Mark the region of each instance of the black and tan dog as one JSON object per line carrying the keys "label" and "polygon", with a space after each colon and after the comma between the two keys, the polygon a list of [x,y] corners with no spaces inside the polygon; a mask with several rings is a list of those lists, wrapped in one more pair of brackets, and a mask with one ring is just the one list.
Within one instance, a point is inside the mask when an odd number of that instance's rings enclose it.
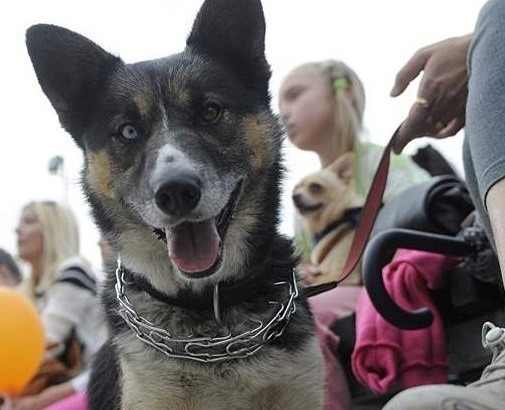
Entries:
{"label": "black and tan dog", "polygon": [[109,272],[103,295],[112,337],[96,358],[89,389],[91,409],[317,409],[322,407],[323,373],[319,348],[306,302],[297,293],[293,272],[292,244],[277,233],[280,181],[282,175],[280,130],[269,106],[268,81],[271,73],[264,54],[264,17],[259,0],[206,0],[196,19],[185,48],[179,55],[128,65],[80,35],[63,28],[47,25],[32,26],[27,33],[27,45],[39,82],[57,112],[61,123],[84,152],[83,186],[99,227],[121,256],[116,272]]}

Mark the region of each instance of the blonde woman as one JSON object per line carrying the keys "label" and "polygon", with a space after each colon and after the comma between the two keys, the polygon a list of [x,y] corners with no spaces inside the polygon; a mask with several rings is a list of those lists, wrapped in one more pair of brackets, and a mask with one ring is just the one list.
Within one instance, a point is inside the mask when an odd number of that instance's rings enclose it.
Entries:
{"label": "blonde woman", "polygon": [[[59,400],[77,393],[83,394],[87,383],[89,365],[93,355],[99,348],[105,337],[105,328],[96,291],[95,277],[87,262],[79,254],[79,234],[76,221],[69,208],[54,202],[32,202],[23,207],[16,231],[19,257],[31,266],[31,275],[26,287],[29,294],[34,300],[43,321],[48,346],[52,346],[46,356],[57,356],[62,353],[66,342],[73,333],[82,347],[82,369],[78,375],[66,382],[49,387],[37,394],[28,395],[13,402],[13,409],[17,410],[26,409],[35,410],[43,408]],[[85,404],[83,395],[81,404],[83,409]]]}

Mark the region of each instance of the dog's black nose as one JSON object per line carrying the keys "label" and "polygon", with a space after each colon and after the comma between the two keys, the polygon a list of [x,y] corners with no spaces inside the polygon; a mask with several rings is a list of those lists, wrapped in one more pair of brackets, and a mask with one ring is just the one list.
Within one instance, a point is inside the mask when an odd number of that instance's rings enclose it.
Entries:
{"label": "dog's black nose", "polygon": [[170,215],[183,215],[195,209],[201,197],[201,186],[202,184],[199,178],[192,174],[178,174],[168,179],[155,191],[155,201],[158,207],[164,212]]}
{"label": "dog's black nose", "polygon": [[293,195],[292,196],[292,200],[295,206],[298,207],[302,206],[303,204],[303,198],[302,194],[295,194]]}

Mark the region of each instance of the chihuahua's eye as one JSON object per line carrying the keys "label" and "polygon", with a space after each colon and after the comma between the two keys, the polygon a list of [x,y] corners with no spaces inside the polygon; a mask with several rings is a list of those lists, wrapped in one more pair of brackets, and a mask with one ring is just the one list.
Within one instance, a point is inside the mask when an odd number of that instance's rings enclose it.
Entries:
{"label": "chihuahua's eye", "polygon": [[203,107],[202,109],[201,116],[202,121],[206,123],[216,122],[220,119],[222,112],[222,108],[218,103],[214,102],[207,102]]}
{"label": "chihuahua's eye", "polygon": [[317,183],[312,183],[309,185],[309,189],[310,193],[315,195],[318,194],[322,193],[324,191],[324,187],[321,184]]}
{"label": "chihuahua's eye", "polygon": [[133,125],[129,124],[125,124],[120,127],[118,135],[125,140],[129,141],[134,140],[138,137],[138,133],[136,128]]}

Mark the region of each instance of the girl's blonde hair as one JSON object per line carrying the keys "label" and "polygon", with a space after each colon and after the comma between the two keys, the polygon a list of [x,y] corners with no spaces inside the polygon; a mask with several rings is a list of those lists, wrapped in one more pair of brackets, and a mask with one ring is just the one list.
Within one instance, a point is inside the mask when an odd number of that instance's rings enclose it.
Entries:
{"label": "girl's blonde hair", "polygon": [[67,207],[58,203],[49,201],[39,201],[29,203],[23,208],[32,210],[35,214],[42,228],[43,245],[42,256],[42,271],[38,283],[32,274],[30,286],[34,293],[36,288],[40,290],[46,290],[54,280],[59,265],[66,259],[79,254],[79,232],[76,220],[72,211]]}
{"label": "girl's blonde hair", "polygon": [[338,138],[337,145],[337,157],[344,153],[353,151],[359,140],[359,135],[362,128],[363,115],[365,106],[365,93],[363,85],[360,79],[352,69],[342,61],[334,60],[326,60],[324,61],[306,63],[298,67],[300,69],[310,69],[321,75],[333,92],[335,97],[336,105],[335,118],[338,125],[338,131],[334,138]]}

